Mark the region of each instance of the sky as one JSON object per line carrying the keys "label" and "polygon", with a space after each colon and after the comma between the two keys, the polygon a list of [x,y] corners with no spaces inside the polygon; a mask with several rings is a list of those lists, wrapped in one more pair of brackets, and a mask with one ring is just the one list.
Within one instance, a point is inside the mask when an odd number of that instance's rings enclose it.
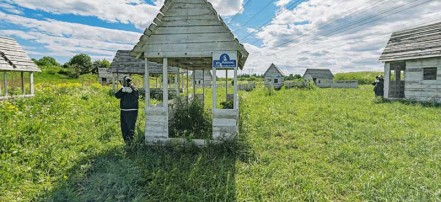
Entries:
{"label": "sky", "polygon": [[[441,0],[291,0],[208,0],[219,13],[238,39],[246,48],[250,55],[242,73],[251,73],[262,74],[273,62],[286,74],[303,74],[307,68],[327,68],[334,72],[383,71],[383,64],[377,60],[387,43],[392,32],[433,23],[441,22]],[[94,60],[105,59],[112,60],[117,50],[122,49],[131,50],[138,41],[143,32],[151,23],[164,3],[164,0],[13,0],[0,0],[0,35],[16,39],[33,59],[45,56],[53,56],[62,64],[77,53],[88,53]]]}

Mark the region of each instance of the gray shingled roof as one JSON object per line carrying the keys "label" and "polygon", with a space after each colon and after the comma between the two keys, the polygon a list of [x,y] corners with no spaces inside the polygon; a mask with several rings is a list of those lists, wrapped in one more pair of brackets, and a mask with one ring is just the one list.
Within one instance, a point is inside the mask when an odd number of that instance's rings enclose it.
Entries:
{"label": "gray shingled roof", "polygon": [[429,25],[406,30],[393,33],[390,39],[379,60],[385,62],[394,61],[398,61],[424,58],[441,57],[441,23],[437,23]]}
{"label": "gray shingled roof", "polygon": [[[144,74],[145,72],[145,61],[140,59],[136,59],[136,58],[130,56],[130,50],[118,50],[114,58],[108,71],[112,73],[133,74]],[[149,74],[163,74],[162,65],[154,62],[149,62],[148,64],[149,70]],[[173,67],[169,67],[168,70],[169,73],[177,73],[178,69],[179,68]]]}
{"label": "gray shingled roof", "polygon": [[160,62],[162,58],[167,57],[169,64],[183,68],[196,69],[211,69],[213,51],[238,51],[238,65],[241,70],[244,66],[249,54],[243,45],[236,39],[234,35],[213,7],[211,3],[206,0],[165,0],[164,5],[150,26],[144,32],[140,39],[131,52],[132,56],[139,58],[147,57],[153,61]]}
{"label": "gray shingled roof", "polygon": [[41,71],[38,67],[30,58],[27,54],[17,42],[13,39],[0,36],[0,70],[12,71],[33,72],[39,72]]}
{"label": "gray shingled roof", "polygon": [[264,74],[265,77],[266,75],[271,68],[275,68],[282,76],[287,76],[283,73],[284,72],[280,70],[280,68],[273,63],[272,63],[269,68],[268,68]]}
{"label": "gray shingled roof", "polygon": [[329,69],[307,69],[303,77],[304,77],[309,74],[312,78],[323,79],[332,79],[335,77]]}

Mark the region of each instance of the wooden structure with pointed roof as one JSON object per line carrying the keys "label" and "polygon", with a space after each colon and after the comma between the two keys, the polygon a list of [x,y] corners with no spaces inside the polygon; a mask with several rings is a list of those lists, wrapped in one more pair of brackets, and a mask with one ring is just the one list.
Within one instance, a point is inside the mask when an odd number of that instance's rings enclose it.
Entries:
{"label": "wooden structure with pointed roof", "polygon": [[277,89],[279,89],[283,86],[284,82],[284,79],[285,75],[275,64],[271,64],[264,74],[265,84],[266,87],[272,86]]}
{"label": "wooden structure with pointed roof", "polygon": [[307,69],[304,74],[303,77],[305,81],[310,82],[314,82],[314,84],[319,84],[319,85],[323,83],[333,83],[334,76],[331,71],[332,70],[326,69]]}
{"label": "wooden structure with pointed roof", "polygon": [[433,24],[400,31],[393,33],[379,60],[385,63],[384,72],[384,97],[387,99],[405,99],[426,102],[436,102],[441,103],[441,22]]}
{"label": "wooden structure with pointed roof", "polygon": [[[30,97],[34,96],[33,73],[41,71],[29,57],[19,44],[13,39],[4,37],[0,37],[0,69],[3,73],[3,88],[0,88],[0,100],[12,98],[17,97]],[[8,91],[8,73],[13,74],[16,72],[20,72],[21,80],[21,91],[20,95],[10,95]],[[30,88],[29,92],[26,92],[25,81],[25,73],[29,73],[29,80]]]}
{"label": "wooden structure with pointed roof", "polygon": [[[193,140],[198,144],[205,144],[209,141],[214,142],[234,138],[238,132],[238,127],[239,103],[237,95],[237,69],[244,67],[248,54],[243,45],[237,40],[213,7],[207,0],[166,0],[163,6],[151,25],[146,29],[140,40],[132,50],[131,55],[137,58],[143,58],[145,61],[145,73],[146,105],[146,141],[150,143],[157,142],[168,142],[171,140],[168,136],[168,118],[170,115],[168,109],[168,96],[167,89],[164,87],[163,99],[164,101],[163,106],[150,106],[149,99],[149,81],[150,70],[148,61],[163,63],[163,86],[167,86],[167,74],[169,66],[176,66],[182,69],[193,70],[211,70],[213,78],[216,78],[216,71],[228,69],[234,71],[235,86],[234,87],[234,109],[217,109],[216,79],[212,82],[213,94],[213,107],[212,111],[213,115],[213,140]],[[178,139],[178,141],[186,141],[184,140]]]}

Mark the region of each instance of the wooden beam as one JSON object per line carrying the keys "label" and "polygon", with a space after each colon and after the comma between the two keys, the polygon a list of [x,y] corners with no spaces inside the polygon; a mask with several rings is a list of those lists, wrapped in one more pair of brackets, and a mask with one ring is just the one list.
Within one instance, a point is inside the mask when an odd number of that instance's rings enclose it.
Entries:
{"label": "wooden beam", "polygon": [[214,111],[217,107],[217,92],[216,88],[217,90],[216,83],[216,70],[213,66],[212,71],[212,101],[213,105],[212,108]]}
{"label": "wooden beam", "polygon": [[168,69],[167,71],[168,64],[168,60],[167,58],[163,58],[163,107],[167,109],[168,107]]}
{"label": "wooden beam", "polygon": [[203,97],[203,103],[204,105],[205,97],[205,70],[202,70],[202,75],[203,73],[202,79],[202,83]]}
{"label": "wooden beam", "polygon": [[225,85],[226,91],[226,102],[228,102],[228,71],[226,68],[225,72],[226,70],[226,83],[225,81],[226,87]]}
{"label": "wooden beam", "polygon": [[189,102],[189,96],[188,98],[189,94],[189,70],[187,67],[186,75],[187,73],[186,82],[187,87],[186,92],[187,90],[186,94],[187,92],[187,105]]}
{"label": "wooden beam", "polygon": [[3,91],[5,91],[4,96],[8,96],[8,86],[7,77],[7,73],[8,72],[4,71],[4,86],[5,90]]}
{"label": "wooden beam", "polygon": [[35,73],[31,72],[30,75],[30,85],[31,95],[34,95],[34,79],[33,74]]}
{"label": "wooden beam", "polygon": [[235,67],[234,70],[234,109],[238,109],[239,108],[238,103],[239,105],[238,98],[238,88],[237,73],[237,69],[239,68]]}
{"label": "wooden beam", "polygon": [[389,98],[390,81],[390,63],[386,62],[385,64],[384,77],[384,98]]}
{"label": "wooden beam", "polygon": [[115,94],[116,92],[116,74],[114,73],[112,73],[112,89]]}
{"label": "wooden beam", "polygon": [[177,94],[175,95],[178,96],[179,94],[179,86],[180,86],[178,82],[179,80],[178,79],[179,75],[180,71],[179,73],[179,69],[178,67],[178,72],[176,74],[174,78],[175,88]]}
{"label": "wooden beam", "polygon": [[146,109],[150,107],[150,85],[149,80],[150,76],[148,66],[148,60],[149,59],[145,58],[145,65],[144,69],[145,73],[144,74],[144,80],[145,98],[145,107]]}
{"label": "wooden beam", "polygon": [[21,72],[21,86],[23,96],[25,93],[25,87],[24,82],[25,84],[24,79],[24,72]]}
{"label": "wooden beam", "polygon": [[195,98],[196,92],[196,83],[195,80],[196,82],[195,77],[196,75],[195,68],[193,68],[193,98]]}

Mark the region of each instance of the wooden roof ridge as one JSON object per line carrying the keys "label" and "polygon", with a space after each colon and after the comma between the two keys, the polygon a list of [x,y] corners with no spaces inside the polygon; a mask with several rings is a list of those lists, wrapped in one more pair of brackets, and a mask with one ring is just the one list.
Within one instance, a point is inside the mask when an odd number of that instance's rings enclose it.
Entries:
{"label": "wooden roof ridge", "polygon": [[15,64],[9,59],[8,58],[4,52],[0,51],[0,55],[5,61],[9,63],[9,65],[11,65],[14,69],[17,68]]}
{"label": "wooden roof ridge", "polygon": [[[131,57],[141,58],[145,54],[149,54],[148,58],[154,58],[158,62],[163,62],[156,58],[166,57],[159,53],[167,53],[170,55],[166,58],[181,58],[171,61],[179,64],[185,58],[211,58],[211,52],[216,51],[238,51],[238,61],[239,67],[243,68],[248,57],[249,53],[234,35],[234,34],[214,8],[212,4],[206,0],[166,0],[164,4],[150,26],[146,28],[138,43],[133,48],[131,52]],[[219,31],[204,32],[200,29],[190,28],[191,27],[201,26],[201,22],[206,22],[205,28],[215,27]],[[178,30],[172,34],[164,36],[167,29],[169,30],[173,28]],[[179,45],[186,46],[186,51],[175,48]],[[187,64],[201,63],[203,62],[195,60]],[[203,65],[211,65],[211,62],[204,61]],[[207,36],[208,41],[204,41],[202,36]],[[190,11],[200,11],[195,13],[189,14]],[[221,50],[225,47],[229,47],[228,50]],[[187,35],[195,35],[192,39]],[[216,34],[224,37],[215,37]],[[162,42],[158,39],[166,39]],[[173,9],[173,13],[168,12]],[[177,49],[172,52],[173,48]],[[214,40],[218,40],[216,44]],[[212,51],[208,51],[211,47]],[[179,11],[183,13],[180,15]]]}
{"label": "wooden roof ridge", "polygon": [[276,65],[273,63],[272,63],[269,68],[265,71],[264,76],[266,75],[271,68],[275,68],[282,76],[286,76],[282,70]]}
{"label": "wooden roof ridge", "polygon": [[398,31],[392,33],[390,38],[379,59],[381,61],[385,62],[400,61],[414,59],[430,58],[437,57],[441,57],[441,22],[432,24]]}
{"label": "wooden roof ridge", "polygon": [[317,76],[319,74],[321,74],[327,77],[324,78],[334,78],[334,75],[333,75],[331,70],[329,69],[320,69],[308,68],[305,72],[303,76],[304,78],[306,74],[309,74]]}

